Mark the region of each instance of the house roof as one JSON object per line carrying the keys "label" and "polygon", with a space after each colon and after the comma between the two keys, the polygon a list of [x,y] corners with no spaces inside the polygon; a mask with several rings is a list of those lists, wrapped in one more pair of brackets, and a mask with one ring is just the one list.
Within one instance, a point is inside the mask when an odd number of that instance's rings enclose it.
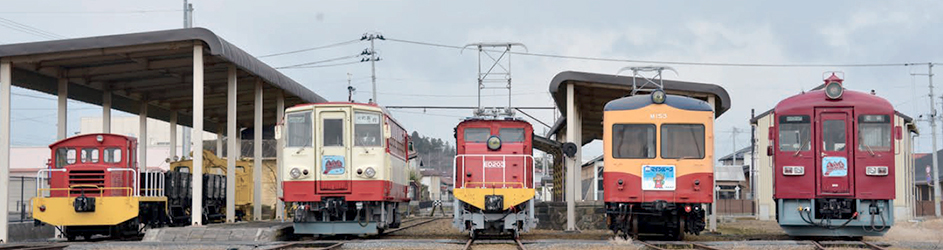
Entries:
{"label": "house roof", "polygon": [[[744,157],[745,154],[751,152],[752,148],[751,146],[747,146],[735,152],[737,158],[741,158]],[[718,159],[719,161],[732,160],[734,153],[733,153],[726,155]]]}

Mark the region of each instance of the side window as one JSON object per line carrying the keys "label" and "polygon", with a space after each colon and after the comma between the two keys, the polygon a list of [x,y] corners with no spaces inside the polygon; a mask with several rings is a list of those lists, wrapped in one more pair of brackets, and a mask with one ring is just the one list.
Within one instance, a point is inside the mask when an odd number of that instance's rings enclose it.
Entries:
{"label": "side window", "polygon": [[81,162],[84,163],[98,163],[99,161],[99,150],[96,148],[85,148],[81,150]]}
{"label": "side window", "polygon": [[122,150],[119,148],[106,148],[104,151],[104,162],[109,163],[117,163],[121,162],[122,158]]}
{"label": "side window", "polygon": [[891,148],[892,132],[890,121],[890,117],[887,115],[859,115],[858,133],[859,143],[858,150],[865,151],[889,151]]}
{"label": "side window", "polygon": [[76,148],[67,148],[63,147],[56,150],[56,168],[62,168],[68,165],[76,163]]}
{"label": "side window", "polygon": [[464,139],[466,143],[485,143],[490,136],[490,128],[465,128],[464,131]]}
{"label": "side window", "polygon": [[322,137],[324,141],[323,142],[323,146],[344,146],[344,142],[343,138],[344,132],[343,123],[343,119],[323,119],[323,133]]}
{"label": "side window", "polygon": [[312,138],[312,121],[311,112],[302,112],[296,113],[288,114],[287,119],[287,147],[310,147]]}
{"label": "side window", "polygon": [[811,150],[811,127],[809,115],[796,115],[794,116],[781,116],[779,122],[779,150],[790,152]]}

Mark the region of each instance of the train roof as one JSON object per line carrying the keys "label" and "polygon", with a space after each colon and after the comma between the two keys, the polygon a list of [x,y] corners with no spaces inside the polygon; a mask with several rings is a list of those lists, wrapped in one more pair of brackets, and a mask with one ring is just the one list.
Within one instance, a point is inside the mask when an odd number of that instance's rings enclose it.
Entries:
{"label": "train roof", "polygon": [[105,136],[106,137],[119,138],[123,139],[127,141],[134,140],[134,137],[126,136],[118,134],[106,133],[92,133],[90,134],[85,134],[77,135],[63,139],[57,141],[49,145],[50,150],[51,149],[66,143],[66,142],[75,141],[84,138],[92,137],[93,138],[99,135]]}
{"label": "train roof", "polygon": [[871,94],[846,89],[843,94],[841,99],[837,100],[832,100],[827,98],[824,90],[820,90],[812,91],[789,97],[781,101],[776,105],[775,110],[779,111],[784,110],[807,109],[812,109],[816,107],[852,107],[873,110],[882,112],[893,113],[894,111],[893,105],[885,99]]}
{"label": "train roof", "polygon": [[[757,115],[750,119],[750,124],[756,124],[759,119],[773,113],[781,104],[787,100],[796,101],[800,99],[793,99],[801,96],[805,96],[814,98],[821,97],[819,100],[811,100],[817,102],[822,101],[827,102],[822,89],[824,88],[825,84],[821,84],[810,91],[789,97],[783,100],[775,106],[775,107]],[[882,100],[880,101],[890,106],[894,113],[904,119],[905,122],[913,122],[913,118],[897,111],[893,107],[886,99],[873,95],[861,92],[850,90],[846,88],[844,93],[843,100],[848,97],[847,94],[854,92],[853,96],[865,95],[865,98],[876,98]],[[908,128],[912,131],[917,132],[916,126]],[[842,104],[841,106],[849,106],[846,104]],[[862,99],[866,101],[870,99]],[[835,103],[841,103],[840,101]],[[816,93],[818,94],[811,94]]]}
{"label": "train roof", "polygon": [[[607,103],[604,108],[604,111],[633,110],[645,107],[654,104],[651,95],[635,95],[614,100]],[[694,111],[714,111],[708,102],[688,97],[675,95],[666,95],[665,104],[678,109]]]}

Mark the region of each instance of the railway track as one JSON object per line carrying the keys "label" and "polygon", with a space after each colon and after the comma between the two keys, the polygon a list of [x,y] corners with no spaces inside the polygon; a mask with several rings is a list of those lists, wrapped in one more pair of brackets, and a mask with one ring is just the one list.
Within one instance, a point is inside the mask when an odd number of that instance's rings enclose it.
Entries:
{"label": "railway track", "polygon": [[[476,240],[475,238],[470,238],[466,243],[463,249],[466,250],[471,250]],[[520,239],[515,238],[513,241],[518,250],[526,250],[525,246],[524,245]],[[499,243],[489,242],[489,244],[501,244]]]}
{"label": "railway track", "polygon": [[645,246],[645,248],[658,250],[671,249],[679,249],[679,247],[689,249],[713,250],[720,250],[720,248],[713,247],[698,243],[692,242],[673,242],[668,245],[672,246],[669,248],[661,246],[645,241],[635,240]]}
{"label": "railway track", "polygon": [[64,249],[69,246],[66,244],[50,244],[22,244],[4,245],[0,245],[0,250],[55,250]]}
{"label": "railway track", "polygon": [[285,244],[278,245],[262,249],[269,250],[274,250],[295,249],[300,248],[307,249],[328,250],[339,249],[343,246],[344,242],[294,242]]}
{"label": "railway track", "polygon": [[811,241],[816,250],[825,250],[828,248],[840,248],[855,247],[859,247],[863,246],[866,248],[874,250],[886,250],[886,248],[869,242],[861,241],[857,241],[853,244],[849,244],[852,242],[837,242],[839,243],[831,242],[827,242],[825,243],[817,241]]}

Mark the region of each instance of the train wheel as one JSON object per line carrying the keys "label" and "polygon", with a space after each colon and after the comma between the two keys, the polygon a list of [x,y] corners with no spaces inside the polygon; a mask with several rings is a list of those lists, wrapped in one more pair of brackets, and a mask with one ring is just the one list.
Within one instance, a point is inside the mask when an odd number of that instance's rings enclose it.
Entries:
{"label": "train wheel", "polygon": [[631,237],[637,239],[639,234],[638,227],[638,218],[635,216],[631,216],[630,220],[631,226]]}
{"label": "train wheel", "polygon": [[675,236],[674,239],[678,241],[682,241],[684,240],[685,232],[685,219],[684,217],[680,217],[679,220],[678,225],[677,232],[675,232]]}
{"label": "train wheel", "polygon": [[520,239],[520,230],[513,230],[513,235],[514,239]]}
{"label": "train wheel", "polygon": [[66,235],[66,237],[67,241],[71,242],[76,241],[76,235]]}

